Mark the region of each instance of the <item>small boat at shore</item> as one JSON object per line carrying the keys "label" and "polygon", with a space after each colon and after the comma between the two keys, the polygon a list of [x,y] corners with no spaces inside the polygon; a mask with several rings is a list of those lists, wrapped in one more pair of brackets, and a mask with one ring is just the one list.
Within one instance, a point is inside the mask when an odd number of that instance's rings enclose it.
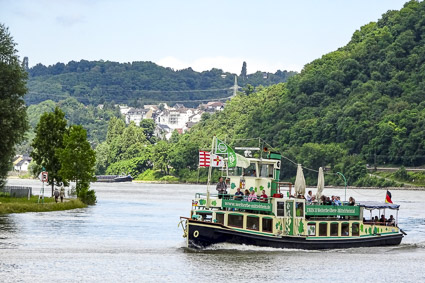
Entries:
{"label": "small boat at shore", "polygon": [[[236,162],[232,159],[245,158],[230,151],[224,160],[223,177],[227,184],[227,193],[223,195],[210,193],[208,180],[206,193],[197,193],[192,201],[192,207],[189,217],[180,217],[183,230],[183,235],[187,240],[187,247],[196,249],[219,243],[229,243],[281,248],[317,250],[324,249],[338,249],[358,247],[388,246],[400,244],[405,233],[398,227],[398,215],[399,205],[391,203],[357,202],[353,205],[343,201],[340,205],[326,205],[316,201],[309,202],[301,195],[292,196],[292,184],[279,181],[281,158],[279,153],[267,152],[266,157],[248,158],[242,162]],[[239,196],[234,196],[238,188],[255,192],[258,201],[249,201]],[[218,140],[213,140],[211,156],[211,164],[213,153],[218,154],[227,150],[221,150],[216,148],[228,146]],[[381,214],[385,216],[381,222],[372,216]],[[260,198],[262,190],[266,191],[267,198]],[[388,211],[392,213],[389,219],[384,218]]]}
{"label": "small boat at shore", "polygon": [[128,176],[122,175],[100,175],[95,177],[97,178],[96,182],[132,182],[133,179],[131,175],[126,175]]}

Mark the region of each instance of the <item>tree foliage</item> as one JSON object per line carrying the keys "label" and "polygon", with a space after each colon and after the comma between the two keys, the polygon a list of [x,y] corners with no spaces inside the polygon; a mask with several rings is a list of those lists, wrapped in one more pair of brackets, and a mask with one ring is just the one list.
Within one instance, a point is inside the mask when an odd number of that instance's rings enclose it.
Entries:
{"label": "tree foliage", "polygon": [[77,195],[79,195],[80,183],[89,183],[95,180],[94,172],[95,170],[95,152],[91,147],[87,139],[86,129],[79,125],[72,125],[66,132],[63,138],[63,148],[59,148],[57,151],[58,159],[61,164],[61,168],[58,172],[64,180],[76,182]]}
{"label": "tree foliage", "polygon": [[42,115],[39,122],[36,127],[36,135],[32,143],[33,150],[31,156],[37,164],[43,166],[48,173],[48,182],[52,187],[52,195],[53,193],[54,184],[59,185],[63,182],[67,184],[67,180],[63,178],[59,171],[61,168],[61,164],[57,152],[64,147],[63,142],[64,135],[66,131],[67,121],[66,121],[64,112],[57,106],[54,111],[49,113],[47,112]]}
{"label": "tree foliage", "polygon": [[1,135],[0,148],[0,187],[4,186],[4,180],[10,168],[10,163],[15,151],[15,146],[24,140],[24,134],[28,127],[26,112],[23,98],[27,90],[26,85],[27,74],[22,68],[17,55],[16,45],[7,28],[2,24],[0,24],[0,131]]}
{"label": "tree foliage", "polygon": [[[82,60],[78,62],[71,61],[66,64],[58,63],[47,67],[39,63],[29,70],[30,77],[28,84],[29,92],[25,99],[28,104],[36,104],[42,101],[50,99],[56,101],[72,97],[85,104],[98,105],[106,102],[125,103],[136,107],[144,104],[150,104],[168,100],[170,105],[177,101],[222,98],[230,95],[228,88],[234,84],[234,75],[218,69],[212,69],[208,71],[196,72],[190,68],[177,71],[159,66],[151,62],[143,62],[121,63],[106,61],[92,61]],[[263,85],[269,85],[285,81],[296,72],[279,71],[269,75],[264,80],[262,71],[248,76],[244,74],[245,80],[240,79],[240,85],[244,86],[247,82],[254,86]],[[188,103],[187,106],[196,106],[199,102]],[[204,91],[209,89],[213,91]]]}

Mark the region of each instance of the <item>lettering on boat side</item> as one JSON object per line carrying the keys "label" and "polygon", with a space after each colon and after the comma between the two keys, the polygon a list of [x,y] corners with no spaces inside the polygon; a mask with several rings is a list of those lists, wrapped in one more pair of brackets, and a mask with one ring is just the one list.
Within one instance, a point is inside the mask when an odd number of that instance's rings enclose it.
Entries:
{"label": "lettering on boat side", "polygon": [[272,210],[272,206],[270,203],[252,202],[239,201],[229,200],[223,200],[223,207],[230,208],[247,209],[263,211],[270,211]]}
{"label": "lettering on boat side", "polygon": [[350,207],[346,206],[331,206],[313,205],[309,205],[307,206],[306,207],[306,215],[331,215],[352,216],[358,216],[360,211],[359,207],[355,206]]}

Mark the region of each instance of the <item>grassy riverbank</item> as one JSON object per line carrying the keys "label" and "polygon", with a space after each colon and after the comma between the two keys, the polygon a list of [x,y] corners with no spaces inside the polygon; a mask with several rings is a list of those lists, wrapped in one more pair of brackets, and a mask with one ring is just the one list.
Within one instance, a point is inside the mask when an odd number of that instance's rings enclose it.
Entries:
{"label": "grassy riverbank", "polygon": [[38,196],[32,196],[29,200],[26,198],[15,198],[3,195],[0,195],[0,214],[16,213],[35,212],[40,212],[57,211],[88,207],[78,199],[74,199],[68,200],[62,203],[55,203],[54,198],[44,197],[44,203],[38,203]]}

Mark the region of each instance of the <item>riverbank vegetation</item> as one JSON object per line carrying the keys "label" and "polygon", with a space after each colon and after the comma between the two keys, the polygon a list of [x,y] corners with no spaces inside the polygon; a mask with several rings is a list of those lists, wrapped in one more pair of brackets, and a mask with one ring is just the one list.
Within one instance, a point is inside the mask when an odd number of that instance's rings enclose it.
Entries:
{"label": "riverbank vegetation", "polygon": [[0,214],[16,213],[35,212],[40,212],[57,211],[88,207],[81,200],[77,199],[67,199],[62,203],[56,203],[54,198],[44,197],[44,203],[38,203],[38,196],[32,196],[29,200],[26,198],[17,198],[11,197],[6,194],[0,194]]}

